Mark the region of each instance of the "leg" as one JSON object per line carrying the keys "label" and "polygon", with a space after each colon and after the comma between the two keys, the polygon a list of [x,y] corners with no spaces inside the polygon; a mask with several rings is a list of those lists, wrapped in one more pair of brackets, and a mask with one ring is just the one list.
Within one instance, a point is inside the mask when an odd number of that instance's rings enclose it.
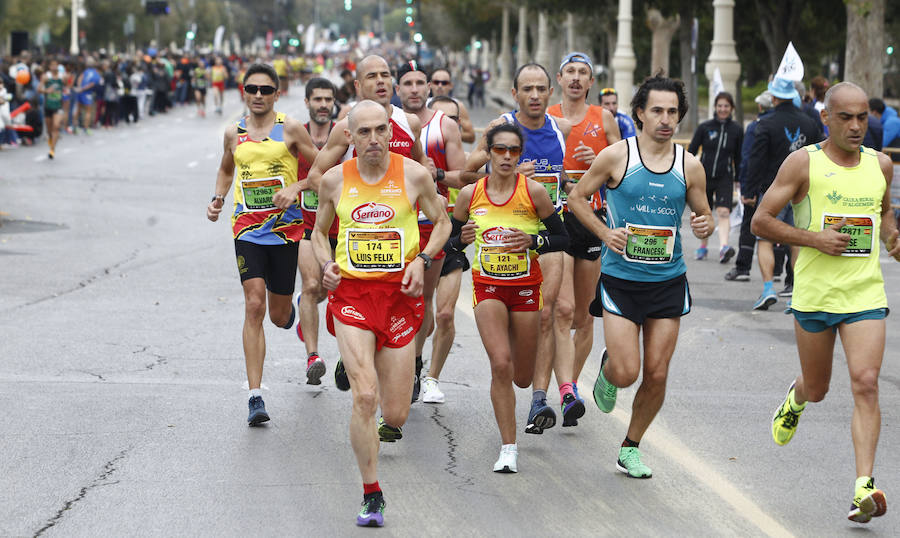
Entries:
{"label": "leg", "polygon": [[674,352],[677,340],[680,323],[680,318],[670,318],[658,319],[648,318],[644,325],[644,368],[642,381],[633,401],[632,412],[627,437],[638,443],[660,409],[664,401],[669,363]]}
{"label": "leg", "polygon": [[401,348],[391,348],[385,347],[375,352],[375,368],[378,375],[378,383],[380,388],[382,416],[386,424],[398,428],[405,424],[409,414],[413,383],[412,374],[414,367],[414,342],[411,342]]}
{"label": "leg", "polygon": [[450,350],[455,336],[455,329],[454,322],[456,301],[459,295],[462,273],[462,269],[458,269],[439,279],[436,291],[436,326],[432,342],[433,346],[428,376],[433,378],[438,379]]}
{"label": "leg", "polygon": [[266,292],[264,278],[249,278],[242,283],[245,299],[245,317],[242,337],[249,388],[254,389],[260,388],[265,354],[265,341],[263,327],[263,321],[266,309]]}
{"label": "leg", "polygon": [[573,257],[566,253],[562,253],[562,273],[559,293],[557,298],[553,321],[555,345],[554,351],[553,370],[556,376],[557,384],[570,383],[574,381],[573,370],[574,357],[575,353],[571,330],[574,324],[575,299],[574,294],[574,269],[575,261]]}
{"label": "leg", "polygon": [[720,247],[726,247],[728,243],[730,228],[730,217],[731,211],[729,207],[717,207],[716,212],[718,219],[718,235],[720,243]]}
{"label": "leg", "polygon": [[839,326],[840,337],[847,359],[854,402],[854,410],[851,425],[851,429],[855,455],[857,476],[872,476],[876,449],[880,433],[881,419],[878,392],[878,380],[884,352],[886,326],[885,319],[879,320],[863,320],[848,324],[844,323]]}
{"label": "leg", "polygon": [[514,372],[510,339],[502,337],[509,334],[510,316],[504,303],[489,298],[480,302],[475,307],[475,317],[477,326],[490,361],[492,374],[490,396],[503,445],[516,443],[515,406],[515,393],[512,385]]}
{"label": "leg", "polygon": [[433,261],[431,268],[426,271],[424,276],[423,293],[425,312],[422,324],[416,336],[415,343],[415,357],[421,357],[427,337],[430,336],[434,328],[434,310],[433,303],[434,295],[440,276],[443,259]]}
{"label": "leg", "polygon": [[291,314],[293,309],[292,300],[292,295],[288,294],[278,294],[268,291],[269,312],[269,316],[272,323],[280,328],[285,328],[291,320]]}
{"label": "leg", "polygon": [[321,285],[321,269],[313,254],[311,241],[301,240],[299,244],[298,266],[302,282],[302,294],[301,294],[298,314],[307,353],[317,352],[319,325],[318,303],[324,298],[324,291]]}
{"label": "leg", "polygon": [[817,402],[823,399],[828,391],[832,372],[833,350],[836,336],[834,332],[828,329],[816,333],[805,331],[795,319],[795,334],[802,373],[796,378],[794,390],[794,398],[797,404],[802,404],[808,401]]}
{"label": "leg", "polygon": [[574,360],[573,379],[577,381],[593,346],[593,336],[594,318],[588,310],[594,296],[600,274],[601,262],[599,258],[594,261],[576,258],[574,264],[574,294],[575,300],[574,323]]}
{"label": "leg", "polygon": [[351,385],[353,400],[350,424],[350,440],[364,484],[370,484],[377,481],[377,457],[379,446],[375,417],[378,401],[378,378],[375,366],[375,338],[372,332],[344,324],[334,319],[335,332],[343,362]]}
{"label": "leg", "polygon": [[603,311],[603,319],[604,337],[609,358],[603,368],[603,374],[605,379],[614,386],[622,388],[632,385],[637,379],[640,372],[641,361],[639,336],[641,327],[627,318]]}
{"label": "leg", "polygon": [[543,278],[541,290],[544,303],[541,313],[540,335],[533,388],[546,391],[549,385],[555,347],[554,330],[553,332],[554,311],[561,285],[562,279],[563,264],[562,260],[563,252],[553,252],[539,256]]}

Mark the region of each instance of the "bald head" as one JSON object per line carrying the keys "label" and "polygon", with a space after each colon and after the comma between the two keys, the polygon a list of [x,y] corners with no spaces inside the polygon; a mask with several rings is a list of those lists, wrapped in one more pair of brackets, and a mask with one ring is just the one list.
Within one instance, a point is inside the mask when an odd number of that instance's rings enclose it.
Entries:
{"label": "bald head", "polygon": [[364,58],[357,64],[356,75],[356,80],[363,80],[368,72],[375,70],[384,70],[389,71],[390,69],[387,62],[383,57],[376,55],[369,55]]}
{"label": "bald head", "polygon": [[389,118],[383,105],[371,100],[362,100],[355,105],[349,112],[347,117],[348,121],[348,127],[351,132],[355,131],[361,120],[362,119],[374,119],[380,122],[388,122]]}
{"label": "bald head", "polygon": [[868,99],[864,90],[856,84],[848,81],[844,81],[830,87],[825,94],[824,103],[825,109],[831,113],[835,104],[850,104],[848,103],[858,104],[857,102],[865,103],[868,108]]}

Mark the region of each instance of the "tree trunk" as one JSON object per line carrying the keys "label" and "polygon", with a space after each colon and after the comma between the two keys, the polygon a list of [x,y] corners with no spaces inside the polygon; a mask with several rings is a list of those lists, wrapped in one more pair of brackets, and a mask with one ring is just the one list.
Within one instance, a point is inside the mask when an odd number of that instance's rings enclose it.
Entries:
{"label": "tree trunk", "polygon": [[[683,2],[679,9],[679,15],[681,22],[678,32],[679,34],[679,52],[681,67],[681,77],[687,88],[689,97],[696,97],[696,89],[693,85],[692,58],[692,29],[694,13],[694,8],[692,4],[688,2]],[[686,132],[692,133],[696,127],[698,119],[698,115],[696,99],[691,98],[691,106],[687,115],[682,121],[683,129]]]}
{"label": "tree trunk", "polygon": [[652,33],[651,60],[651,74],[655,74],[657,71],[662,70],[663,74],[668,76],[669,66],[669,57],[672,38],[673,38],[680,25],[680,17],[677,13],[674,17],[665,18],[658,9],[652,8],[647,10],[647,24]]}
{"label": "tree trunk", "polygon": [[847,20],[847,33],[845,63],[845,80],[853,82],[862,87],[870,97],[881,97],[883,93],[883,83],[884,79],[883,60],[885,54],[884,37],[885,0],[846,0]]}

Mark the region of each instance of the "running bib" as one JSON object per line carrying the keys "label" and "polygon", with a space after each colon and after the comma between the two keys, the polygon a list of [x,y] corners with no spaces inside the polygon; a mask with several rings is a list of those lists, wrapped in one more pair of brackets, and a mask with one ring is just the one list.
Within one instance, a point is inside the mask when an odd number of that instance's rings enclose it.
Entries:
{"label": "running bib", "polygon": [[313,212],[317,211],[318,205],[318,193],[314,190],[310,189],[302,192],[301,197],[301,208],[306,211]]}
{"label": "running bib", "polygon": [[625,227],[628,234],[625,251],[625,259],[631,262],[650,264],[660,264],[670,262],[673,257],[676,229],[672,227],[644,225],[638,225],[626,223]]}
{"label": "running bib", "polygon": [[242,192],[244,209],[250,212],[271,210],[276,208],[273,200],[273,196],[284,187],[284,179],[280,176],[267,178],[251,179],[241,180],[241,188]]}
{"label": "running bib", "polygon": [[352,270],[364,272],[393,272],[402,271],[404,267],[404,233],[402,229],[385,228],[387,229],[350,229],[346,230],[347,257]]}
{"label": "running bib", "polygon": [[530,274],[530,257],[528,252],[510,252],[505,245],[497,245],[481,244],[478,254],[480,265],[480,271],[482,275],[502,280],[510,280],[520,278]]}
{"label": "running bib", "polygon": [[840,256],[853,257],[866,257],[870,255],[872,251],[875,219],[871,216],[867,215],[847,215],[831,214],[825,213],[823,216],[823,230],[827,227],[835,224],[846,218],[846,224],[840,229],[840,233],[849,234],[851,238],[846,248]]}
{"label": "running bib", "polygon": [[559,177],[555,174],[535,174],[533,178],[537,182],[542,184],[549,194],[552,204],[556,207],[559,203],[560,198],[559,187]]}

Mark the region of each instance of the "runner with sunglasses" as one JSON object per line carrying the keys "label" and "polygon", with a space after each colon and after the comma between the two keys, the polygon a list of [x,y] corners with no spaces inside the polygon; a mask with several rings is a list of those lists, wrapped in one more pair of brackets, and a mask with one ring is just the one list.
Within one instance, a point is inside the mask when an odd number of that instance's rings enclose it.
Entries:
{"label": "runner with sunglasses", "polygon": [[[568,209],[565,191],[561,191],[564,223],[570,238],[569,246],[563,254],[563,274],[554,323],[557,352],[553,364],[541,362],[535,374],[534,387],[546,391],[549,386],[552,367],[565,372],[571,369],[575,399],[562,406],[563,427],[577,425],[577,419],[584,414],[584,403],[579,394],[576,383],[593,345],[593,317],[588,310],[600,273],[601,241],[587,230]],[[563,57],[556,79],[563,92],[562,103],[549,107],[548,113],[556,117],[564,117],[573,124],[572,131],[567,140],[564,163],[569,182],[574,185],[587,170],[598,153],[609,145],[620,140],[619,130],[612,113],[597,105],[588,105],[587,97],[594,80],[591,58],[584,53],[574,52]],[[591,195],[591,204],[599,218],[602,208],[602,190]],[[563,361],[570,361],[572,365],[561,366]]]}
{"label": "runner with sunglasses", "polygon": [[[484,138],[485,147],[489,150],[491,175],[461,189],[451,222],[453,229],[447,248],[460,253],[468,244],[475,243],[475,252],[472,270],[475,320],[491,364],[491,399],[502,442],[499,458],[493,466],[494,473],[517,473],[517,456],[514,384],[522,389],[530,386],[534,373],[542,305],[542,265],[537,254],[560,251],[566,248],[568,240],[563,224],[543,184],[527,178],[516,170],[524,146],[522,129],[517,124],[502,122],[488,129]],[[546,234],[538,233],[543,222]]]}
{"label": "runner with sunglasses", "polygon": [[[438,68],[433,71],[429,77],[429,87],[432,98],[440,96],[444,96],[450,99],[458,105],[457,121],[460,124],[462,141],[466,143],[474,143],[476,139],[473,125],[467,108],[465,104],[451,95],[454,87],[449,70],[445,68]],[[430,98],[426,106],[431,106]]]}
{"label": "runner with sunglasses", "polygon": [[[242,335],[249,389],[249,425],[254,426],[270,420],[260,391],[265,354],[265,339],[263,324],[267,303],[270,320],[278,327],[292,329],[296,313],[291,300],[294,291],[298,246],[303,234],[302,217],[298,202],[299,186],[297,175],[299,155],[311,163],[315,159],[317,150],[309,134],[299,122],[273,109],[277,100],[278,76],[270,65],[257,63],[250,66],[243,78],[244,99],[251,113],[226,129],[224,140],[224,152],[217,176],[214,195],[207,208],[207,218],[215,223],[223,209],[225,196],[233,184],[234,209],[231,221],[238,269],[245,297],[245,316]],[[236,168],[238,172],[238,182],[233,182]]]}
{"label": "runner with sunglasses", "polygon": [[599,97],[599,101],[601,106],[609,111],[615,116],[620,132],[621,138],[625,139],[636,135],[636,131],[634,123],[630,117],[625,114],[618,111],[618,95],[615,88],[608,87],[600,90]]}
{"label": "runner with sunglasses", "polygon": [[[555,118],[547,113],[547,104],[553,92],[549,74],[542,65],[531,63],[520,66],[513,80],[512,94],[520,109],[505,114],[489,124],[489,128],[502,123],[511,123],[521,128],[525,138],[524,147],[519,160],[518,172],[543,184],[555,208],[560,212],[562,204],[560,192],[567,183],[563,164],[567,139],[572,126],[565,118]],[[553,364],[555,353],[566,353],[566,347],[557,350],[554,334],[555,309],[562,279],[563,252],[554,251],[540,255],[543,280],[541,289],[544,305],[541,311],[540,336],[538,343],[537,370],[544,371]],[[556,424],[556,413],[547,402],[546,388],[534,387],[525,433],[539,434]],[[584,405],[578,406],[573,384],[572,359],[560,361],[556,373],[562,406],[571,409],[568,421],[576,420],[584,413]],[[463,179],[469,181],[473,172],[489,161],[485,137],[468,159]],[[567,349],[571,352],[571,338]]]}

